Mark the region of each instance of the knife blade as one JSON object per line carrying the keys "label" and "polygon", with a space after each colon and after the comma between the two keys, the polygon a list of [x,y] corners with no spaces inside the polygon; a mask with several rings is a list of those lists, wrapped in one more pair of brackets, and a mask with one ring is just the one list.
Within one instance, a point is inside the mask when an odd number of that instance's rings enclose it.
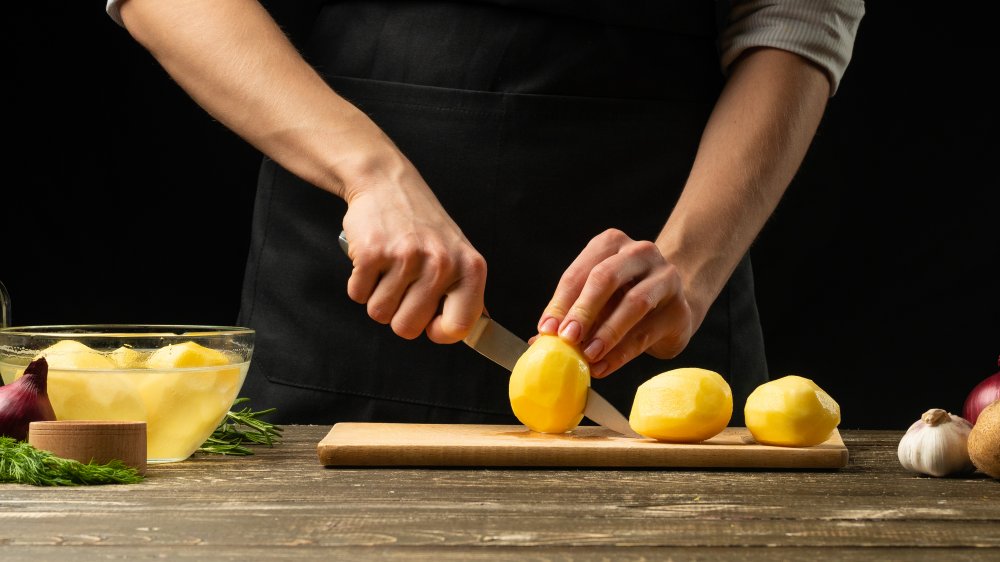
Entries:
{"label": "knife blade", "polygon": [[472,329],[463,342],[481,354],[504,368],[508,371],[512,371],[518,360],[529,347],[525,341],[518,337],[483,313],[476,321]]}
{"label": "knife blade", "polygon": [[[528,344],[488,316],[482,314],[476,322],[471,332],[463,341],[476,351],[511,372],[518,360],[528,348]],[[626,418],[609,402],[591,387],[588,387],[584,416],[598,424],[628,437],[641,437],[632,430]]]}
{"label": "knife blade", "polygon": [[[525,341],[508,330],[487,315],[484,311],[476,321],[470,333],[463,341],[468,346],[508,371],[512,371],[518,360],[529,347]],[[583,415],[599,425],[627,437],[640,438],[641,436],[632,430],[626,418],[609,402],[591,387],[588,387],[586,404]],[[345,255],[348,255],[349,244],[343,230],[339,236],[338,242]]]}

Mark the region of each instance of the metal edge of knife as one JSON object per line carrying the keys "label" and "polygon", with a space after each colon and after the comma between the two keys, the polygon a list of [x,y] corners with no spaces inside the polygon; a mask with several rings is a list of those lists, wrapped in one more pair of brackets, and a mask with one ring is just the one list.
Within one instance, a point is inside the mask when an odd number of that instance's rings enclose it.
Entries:
{"label": "metal edge of knife", "polygon": [[609,402],[592,388],[588,388],[586,407],[585,405],[584,416],[601,426],[612,430],[626,437],[633,438],[642,438],[642,436],[635,432],[631,427],[627,419]]}
{"label": "metal edge of knife", "polygon": [[471,332],[463,341],[470,347],[485,357],[509,371],[512,371],[518,360],[529,347],[526,342],[483,313],[477,320]]}

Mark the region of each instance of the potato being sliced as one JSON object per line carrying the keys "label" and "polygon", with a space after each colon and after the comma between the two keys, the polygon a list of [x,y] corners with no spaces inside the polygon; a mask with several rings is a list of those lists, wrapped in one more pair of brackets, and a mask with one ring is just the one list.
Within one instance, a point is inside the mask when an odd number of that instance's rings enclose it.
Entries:
{"label": "potato being sliced", "polygon": [[543,433],[563,433],[577,426],[583,417],[590,380],[589,364],[577,349],[556,336],[539,336],[517,362],[511,374],[509,384],[509,398],[513,412],[520,421],[532,430]]}

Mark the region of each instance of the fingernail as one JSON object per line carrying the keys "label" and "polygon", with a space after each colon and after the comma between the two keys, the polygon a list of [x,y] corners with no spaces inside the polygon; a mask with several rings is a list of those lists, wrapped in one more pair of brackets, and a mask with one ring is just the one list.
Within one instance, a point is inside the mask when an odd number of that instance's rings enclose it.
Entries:
{"label": "fingernail", "polygon": [[577,321],[571,320],[563,327],[559,334],[563,339],[571,343],[576,343],[580,337],[581,333],[581,326]]}
{"label": "fingernail", "polygon": [[596,360],[600,355],[603,350],[604,345],[602,341],[598,339],[594,339],[588,344],[584,350],[584,354],[588,360],[592,362]]}
{"label": "fingernail", "polygon": [[601,378],[605,372],[608,368],[608,363],[605,361],[601,361],[590,366],[591,377],[597,378]]}
{"label": "fingernail", "polygon": [[551,335],[555,335],[558,330],[558,322],[555,318],[551,317],[547,317],[540,323],[538,329],[541,334]]}

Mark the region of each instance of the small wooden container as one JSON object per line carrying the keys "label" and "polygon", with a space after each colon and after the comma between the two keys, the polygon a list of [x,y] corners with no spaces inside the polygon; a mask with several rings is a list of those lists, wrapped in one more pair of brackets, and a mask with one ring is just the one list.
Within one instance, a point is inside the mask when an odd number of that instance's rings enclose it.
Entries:
{"label": "small wooden container", "polygon": [[49,451],[60,457],[75,460],[84,463],[94,462],[98,464],[105,464],[112,460],[120,460],[126,465],[136,469],[141,474],[145,474],[147,453],[146,436],[146,422],[130,421],[37,421],[29,423],[29,433],[28,442],[37,449]]}

